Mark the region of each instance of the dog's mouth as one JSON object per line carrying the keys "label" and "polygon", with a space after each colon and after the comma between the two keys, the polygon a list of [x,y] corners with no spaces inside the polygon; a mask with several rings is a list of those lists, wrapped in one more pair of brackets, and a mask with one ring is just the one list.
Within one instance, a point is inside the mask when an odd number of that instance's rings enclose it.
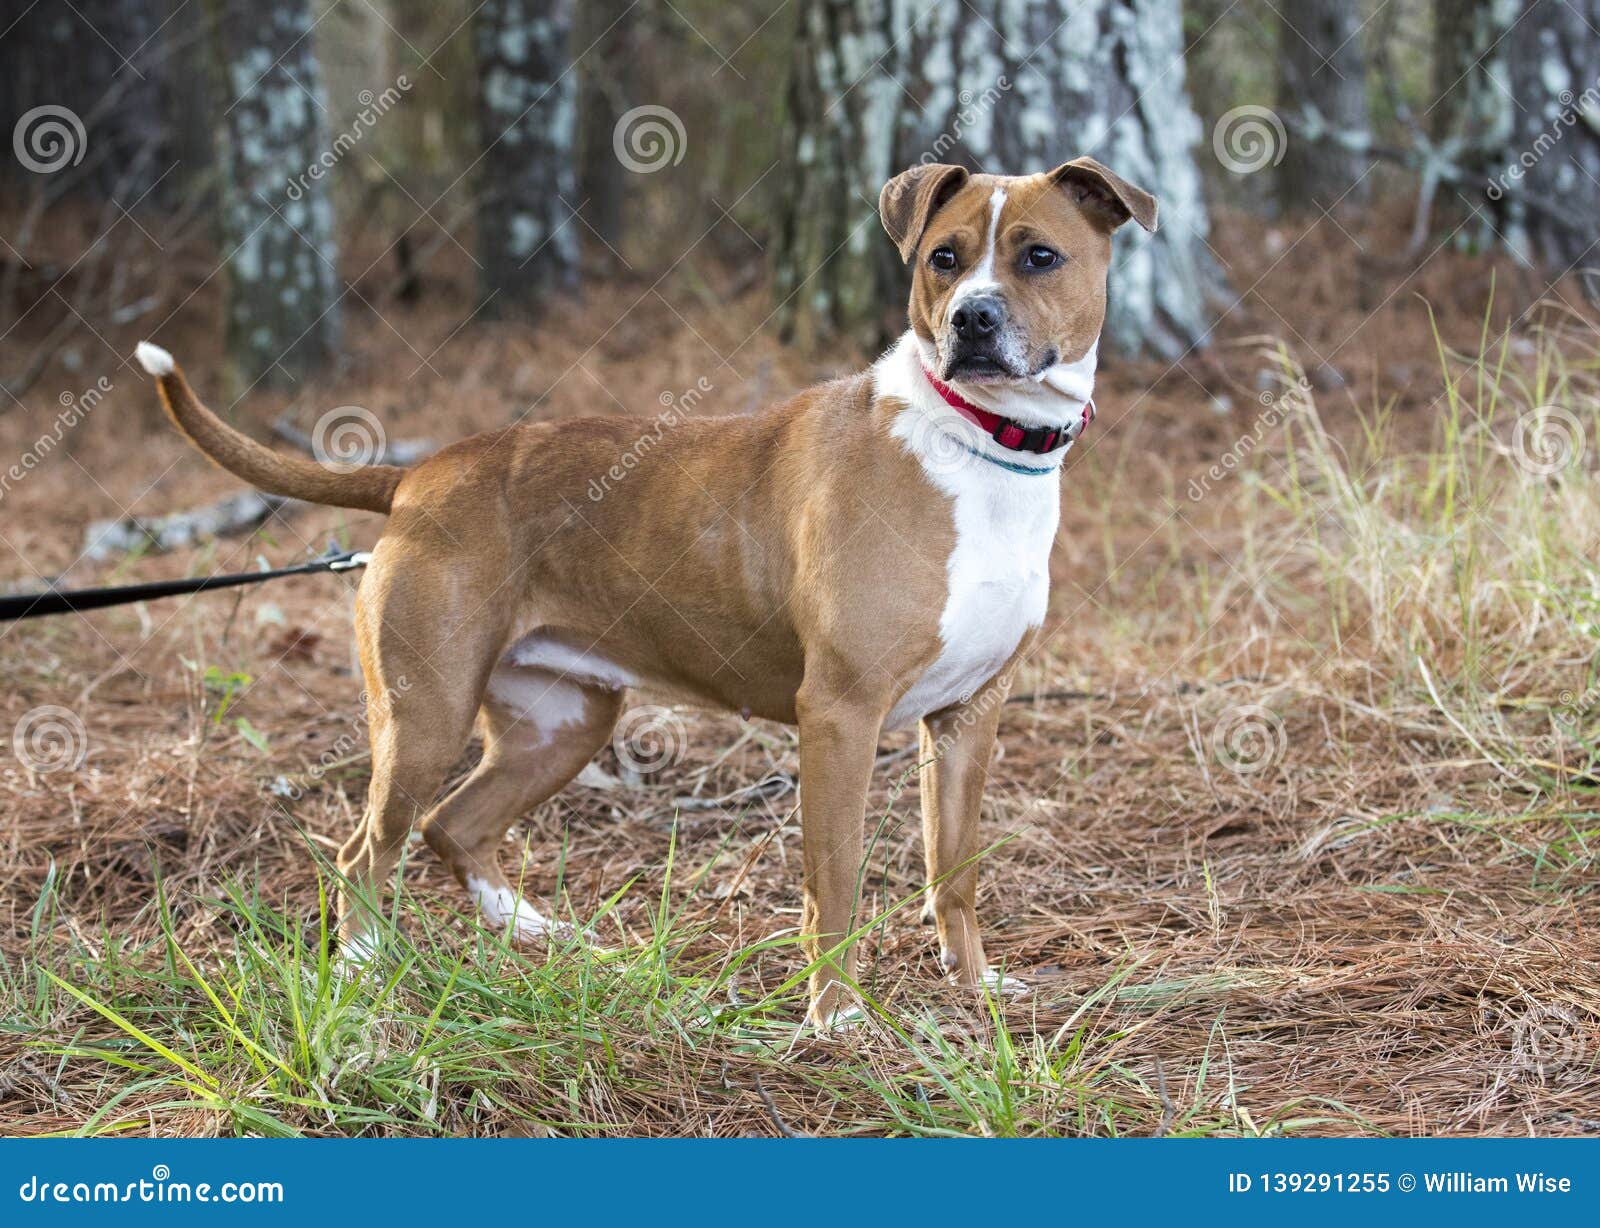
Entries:
{"label": "dog's mouth", "polygon": [[955,354],[947,361],[941,378],[946,381],[957,380],[970,383],[997,383],[1027,379],[1039,380],[1058,362],[1058,351],[1053,347],[1048,347],[1036,362],[1026,367],[1011,362],[991,351],[977,351]]}
{"label": "dog's mouth", "polygon": [[957,380],[970,383],[995,383],[1015,380],[1023,376],[996,354],[985,352],[972,352],[953,355],[946,364],[942,378],[946,381]]}

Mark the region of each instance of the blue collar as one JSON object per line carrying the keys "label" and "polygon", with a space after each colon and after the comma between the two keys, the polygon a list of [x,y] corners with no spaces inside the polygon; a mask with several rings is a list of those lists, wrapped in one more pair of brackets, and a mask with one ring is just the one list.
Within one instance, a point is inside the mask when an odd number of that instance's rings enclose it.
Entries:
{"label": "blue collar", "polygon": [[958,441],[965,450],[977,457],[1013,473],[1038,476],[1059,474],[1059,467],[1037,468],[1018,464],[993,456],[982,450],[972,446],[963,441]]}

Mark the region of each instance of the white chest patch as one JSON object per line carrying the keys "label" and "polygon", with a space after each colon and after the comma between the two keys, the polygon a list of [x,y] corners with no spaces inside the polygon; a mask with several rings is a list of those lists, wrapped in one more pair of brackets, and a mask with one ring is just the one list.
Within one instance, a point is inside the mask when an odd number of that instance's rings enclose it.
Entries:
{"label": "white chest patch", "polygon": [[908,402],[892,428],[937,487],[951,498],[956,540],[947,564],[947,592],[939,626],[942,649],[933,664],[912,684],[885,721],[885,729],[902,728],[928,714],[972,696],[1003,667],[1028,631],[1043,624],[1049,590],[1049,558],[1060,518],[1059,454],[1046,473],[1019,475],[963,450],[953,451],[928,429],[926,413],[948,408],[924,395],[893,351],[875,369],[879,392]]}
{"label": "white chest patch", "polygon": [[917,679],[893,709],[884,728],[901,728],[930,713],[969,698],[1000,671],[1029,630],[1042,625],[1048,600],[1050,550],[1058,524],[1059,502],[1054,479],[1020,478],[1047,488],[1051,498],[1010,499],[994,489],[996,482],[980,480],[939,482],[954,498],[956,542],[948,562],[948,589],[938,628],[943,647],[934,663]]}

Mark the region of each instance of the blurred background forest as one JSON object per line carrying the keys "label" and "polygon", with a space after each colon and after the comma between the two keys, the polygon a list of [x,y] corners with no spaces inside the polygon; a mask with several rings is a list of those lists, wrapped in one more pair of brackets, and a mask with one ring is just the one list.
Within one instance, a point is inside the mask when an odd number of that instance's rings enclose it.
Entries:
{"label": "blurred background forest", "polygon": [[798,1040],[794,731],[730,716],[644,707],[648,749],[619,744],[512,832],[513,879],[543,910],[589,922],[622,953],[608,963],[517,952],[458,913],[459,893],[422,849],[406,860],[403,967],[382,985],[303,976],[321,951],[319,855],[339,847],[361,811],[369,768],[349,638],[352,577],[321,576],[0,627],[0,1053],[0,1128],[179,1133],[1599,1133],[1600,515],[1600,0],[0,0],[0,455],[0,589],[10,593],[272,567],[377,539],[381,518],[262,497],[210,466],[169,427],[131,351],[145,337],[173,351],[210,405],[259,438],[335,461],[410,460],[475,431],[597,414],[635,415],[643,436],[689,414],[743,414],[867,362],[904,324],[906,275],[874,214],[881,183],[919,160],[1029,173],[1087,153],[1161,198],[1160,230],[1118,232],[1094,427],[1067,460],[1047,629],[1005,710],[984,808],[988,951],[1036,993],[993,1008],[942,992],[936,948],[904,903],[921,891],[913,738],[885,734],[870,809],[880,826],[862,888],[877,916],[865,976],[893,1026],[837,1046]]}
{"label": "blurred background forest", "polygon": [[[878,186],[919,159],[1017,174],[1090,153],[1162,198],[1162,232],[1119,239],[1109,331],[1122,356],[1179,360],[1241,322],[1306,334],[1305,298],[1331,289],[1316,272],[1284,297],[1261,291],[1261,273],[1300,249],[1357,274],[1326,307],[1363,315],[1440,252],[1506,256],[1518,272],[1505,301],[1522,305],[1567,275],[1580,284],[1600,225],[1600,144],[1591,107],[1600,48],[1595,4],[1562,0],[1296,0],[1035,0],[1031,2],[767,0],[734,5],[693,0],[498,0],[437,4],[391,0],[8,0],[0,14],[0,126],[13,134],[13,156],[0,161],[0,301],[6,322],[0,380],[14,411],[41,380],[124,362],[123,338],[203,316],[221,329],[234,397],[262,383],[287,386],[347,354],[348,338],[376,319],[419,367],[474,322],[579,312],[596,286],[636,285],[643,299],[768,300],[770,317],[753,321],[784,341],[870,350],[898,329],[905,277],[872,220]],[[1339,320],[1320,341],[1317,362],[1339,366]],[[1271,259],[1258,267],[1230,239],[1230,225]]]}

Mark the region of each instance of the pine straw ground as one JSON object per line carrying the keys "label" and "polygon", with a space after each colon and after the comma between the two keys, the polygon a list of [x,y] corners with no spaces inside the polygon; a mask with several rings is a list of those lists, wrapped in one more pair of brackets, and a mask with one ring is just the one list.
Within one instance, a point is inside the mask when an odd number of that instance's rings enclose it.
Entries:
{"label": "pine straw ground", "polygon": [[[0,1124],[7,1132],[664,1134],[879,1133],[1600,1133],[1600,961],[1591,765],[1600,501],[1594,487],[1596,332],[1557,297],[1536,312],[1504,285],[1487,314],[1491,269],[1452,254],[1434,258],[1370,314],[1341,304],[1384,297],[1311,241],[1231,312],[1210,362],[1108,370],[1095,432],[1069,461],[1049,635],[1007,704],[987,802],[983,908],[992,956],[1035,987],[1022,1001],[975,1002],[940,986],[931,932],[919,924],[916,754],[908,736],[885,736],[870,814],[863,963],[873,1022],[837,1039],[800,1029],[794,732],[727,716],[649,711],[628,735],[658,762],[637,774],[607,751],[595,772],[516,826],[503,854],[533,898],[586,921],[615,952],[509,950],[466,918],[461,894],[420,843],[406,863],[395,933],[372,973],[347,981],[327,966],[325,862],[358,815],[368,772],[348,635],[350,581],[328,577],[12,626],[0,646],[0,725],[26,730],[2,769]],[[711,384],[699,412],[741,412],[831,370],[784,352],[764,331],[761,287],[624,281],[593,290],[582,312],[538,327],[471,323],[464,275],[433,285],[426,308],[351,309],[349,365],[292,399],[303,426],[335,404],[370,406],[395,438],[447,439],[512,418],[659,412],[658,394]],[[333,534],[370,545],[378,518],[301,508],[254,537],[123,563],[74,562],[89,517],[181,509],[235,489],[160,425],[148,384],[113,358],[137,337],[96,339],[0,421],[8,457],[42,432],[56,394],[108,372],[115,392],[0,504],[9,581],[104,582],[298,560]],[[161,335],[219,401],[209,286]],[[1590,441],[1571,463],[1529,473],[1548,421],[1526,412],[1556,403]],[[1249,286],[1276,258],[1223,235],[1236,286]],[[252,394],[239,419],[263,431],[283,399]],[[1435,340],[1424,300],[1451,305]]]}

